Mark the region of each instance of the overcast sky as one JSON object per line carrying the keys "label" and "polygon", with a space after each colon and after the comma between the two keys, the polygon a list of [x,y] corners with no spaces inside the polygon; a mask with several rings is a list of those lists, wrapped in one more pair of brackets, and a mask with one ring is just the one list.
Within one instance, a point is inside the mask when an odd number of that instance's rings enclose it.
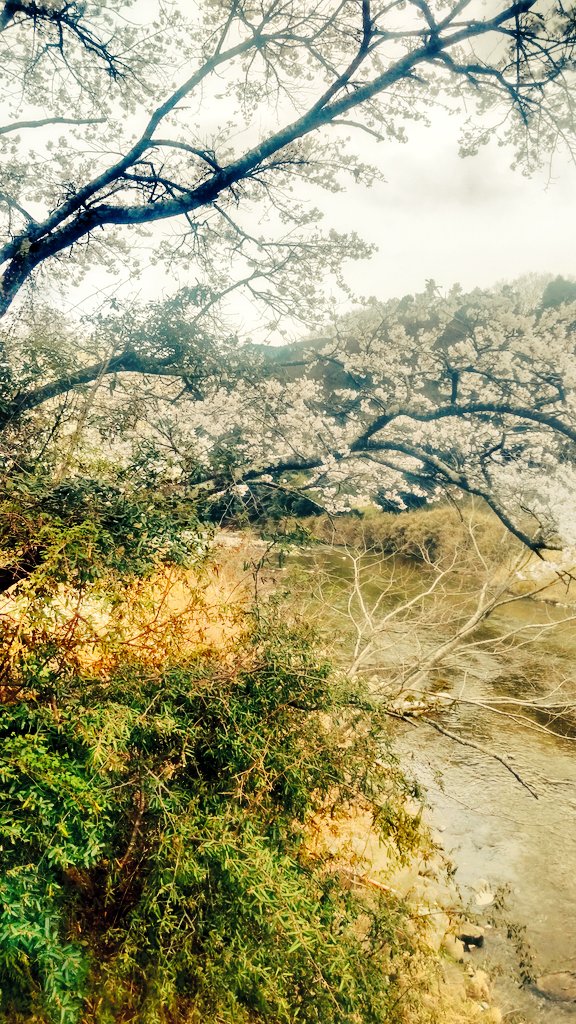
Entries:
{"label": "overcast sky", "polygon": [[433,128],[410,126],[408,144],[378,144],[369,150],[387,179],[370,189],[354,186],[345,195],[331,196],[323,203],[329,221],[340,228],[356,229],[365,238],[377,244],[380,252],[369,261],[349,266],[346,277],[360,292],[384,298],[422,290],[426,278],[433,277],[444,289],[458,281],[465,287],[485,286],[529,272],[549,272],[566,276],[576,275],[576,168],[560,155],[554,162],[550,181],[548,170],[531,179],[510,168],[514,153],[493,143],[474,157],[462,158],[458,156],[457,121],[437,114]]}
{"label": "overcast sky", "polygon": [[[576,167],[560,152],[549,167],[530,179],[511,169],[514,152],[493,142],[474,157],[460,158],[457,145],[464,117],[450,116],[439,108],[428,111],[433,125],[428,128],[418,122],[404,122],[409,140],[405,145],[391,140],[378,144],[359,131],[353,138],[352,146],[362,158],[377,165],[387,181],[370,188],[350,184],[345,194],[316,194],[313,201],[326,211],[327,225],[340,230],[356,230],[361,237],[378,245],[379,252],[370,260],[348,265],[347,280],[362,294],[373,294],[383,299],[423,289],[425,280],[432,277],[445,289],[459,281],[463,287],[486,286],[530,272],[576,275]],[[493,59],[494,40],[475,40],[474,53]],[[477,14],[483,17],[500,9],[499,0],[481,0]],[[465,112],[470,105],[463,96],[461,110]],[[456,109],[459,104],[454,96],[449,105]],[[398,14],[402,26],[407,13]]]}
{"label": "overcast sky", "polygon": [[[408,143],[373,143],[359,132],[352,141],[361,156],[377,165],[387,180],[369,188],[349,182],[345,192],[334,194],[316,190],[311,201],[325,212],[325,228],[357,231],[362,238],[378,245],[378,252],[368,261],[349,263],[344,276],[357,294],[385,299],[423,290],[426,278],[434,278],[444,291],[457,281],[466,289],[484,286],[532,272],[576,277],[576,167],[559,154],[551,166],[530,179],[510,167],[514,153],[494,142],[473,157],[461,158],[458,153],[458,119],[436,112],[430,129],[418,124],[408,125]],[[144,297],[191,283],[185,269],[172,269],[167,279],[153,266],[127,286]],[[243,302],[241,320],[247,319]]]}
{"label": "overcast sky", "polygon": [[[346,192],[335,194],[316,191],[312,202],[325,211],[325,228],[357,231],[362,238],[378,245],[378,252],[368,261],[348,264],[345,277],[357,293],[384,299],[423,289],[426,278],[433,278],[445,290],[458,281],[463,287],[486,286],[532,272],[576,276],[576,167],[560,154],[550,167],[530,179],[510,169],[514,153],[495,142],[483,148],[477,156],[463,159],[458,156],[459,120],[438,110],[431,112],[432,126],[428,128],[416,122],[407,123],[408,142],[402,145],[391,140],[379,144],[358,131],[351,144],[362,158],[377,165],[387,181],[370,188],[349,183]],[[172,267],[165,278],[158,266],[146,267],[138,277],[127,268],[121,284],[119,275],[95,275],[81,288],[81,296],[101,287],[107,295],[123,291],[145,298],[194,282],[193,266]],[[215,111],[203,93],[189,113],[192,122],[218,130],[220,114],[226,120],[231,110]],[[149,0],[141,0],[137,8],[141,16],[151,9]],[[245,126],[243,132],[259,134],[257,124]],[[153,250],[155,233],[165,230],[160,226],[153,230],[149,249]],[[218,76],[216,88],[225,92]]]}

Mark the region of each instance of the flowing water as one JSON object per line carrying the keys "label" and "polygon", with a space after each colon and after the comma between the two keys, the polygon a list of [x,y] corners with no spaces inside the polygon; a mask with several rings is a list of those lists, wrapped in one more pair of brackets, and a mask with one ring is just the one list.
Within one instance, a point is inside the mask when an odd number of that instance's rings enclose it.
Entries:
{"label": "flowing water", "polygon": [[[464,898],[473,896],[475,886],[485,883],[492,892],[507,888],[506,917],[524,927],[534,956],[535,974],[576,969],[576,719],[533,712],[518,719],[518,708],[508,707],[492,711],[477,705],[497,698],[526,697],[533,699],[556,688],[562,680],[561,697],[576,699],[576,623],[565,622],[552,628],[552,624],[570,616],[576,609],[551,607],[529,599],[502,607],[474,639],[483,641],[480,646],[465,648],[453,655],[438,687],[462,698],[434,720],[449,732],[503,757],[537,795],[537,799],[498,761],[470,746],[465,746],[423,724],[399,724],[395,741],[406,767],[427,787],[430,823],[440,832],[442,845],[454,863]],[[349,556],[334,550],[302,552],[294,560],[316,591],[312,601],[327,637],[335,638],[335,653],[346,662],[354,639],[348,612],[352,571]],[[508,1021],[553,1022],[576,1020],[576,1004],[556,1003],[540,998],[530,986],[520,988],[511,978],[513,956],[499,929],[488,932],[484,951],[473,956],[504,969],[496,994]],[[371,562],[367,598],[386,592],[379,610],[384,614],[422,588],[422,571],[405,562],[391,579],[390,563],[382,563],[380,577]],[[391,664],[408,661],[411,651],[431,646],[430,629],[421,640],[412,620],[405,620],[371,660],[372,679],[377,678],[379,661],[383,680]],[[512,652],[498,652],[497,637],[523,628]],[[453,597],[455,615],[459,615],[458,597]],[[442,627],[444,636],[449,625],[444,617]]]}

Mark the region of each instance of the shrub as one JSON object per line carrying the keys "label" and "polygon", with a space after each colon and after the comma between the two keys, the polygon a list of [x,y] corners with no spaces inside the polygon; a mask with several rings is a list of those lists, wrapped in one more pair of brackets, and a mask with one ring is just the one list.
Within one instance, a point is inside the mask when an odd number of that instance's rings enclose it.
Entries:
{"label": "shrub", "polygon": [[13,576],[5,581],[11,584],[36,572],[41,587],[51,594],[57,582],[81,587],[105,580],[106,584],[151,575],[160,563],[180,565],[196,560],[204,548],[208,530],[200,524],[192,507],[169,492],[125,486],[74,475],[54,486],[46,473],[34,475],[15,474],[13,479],[5,481],[0,502],[0,549],[5,566],[0,571]]}
{"label": "shrub", "polygon": [[380,712],[362,695],[336,680],[305,632],[260,617],[248,621],[229,658],[194,653],[157,671],[135,660],[119,663],[104,677],[55,672],[24,702],[3,705],[0,716],[0,848],[3,862],[0,883],[0,1007],[5,1020],[110,1024],[117,1021],[311,1022],[354,1024],[400,1021],[416,990],[409,990],[407,961],[414,949],[403,905],[389,893],[362,899],[331,867],[328,854],[313,854],[305,839],[310,816],[341,810],[352,802],[371,809],[375,827],[405,855],[419,843],[419,827],[406,809],[407,784],[386,745]]}

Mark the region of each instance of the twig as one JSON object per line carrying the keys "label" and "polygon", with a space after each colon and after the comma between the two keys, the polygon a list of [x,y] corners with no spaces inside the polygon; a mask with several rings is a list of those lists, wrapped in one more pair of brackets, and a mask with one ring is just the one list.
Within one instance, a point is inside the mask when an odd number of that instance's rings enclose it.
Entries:
{"label": "twig", "polygon": [[489,749],[471,740],[462,737],[446,729],[438,723],[424,716],[420,716],[419,721],[423,722],[442,734],[462,745],[468,746],[485,755],[500,762],[506,769],[535,799],[539,799],[537,792],[531,786],[517,771],[506,758],[496,752]]}
{"label": "twig", "polygon": [[140,790],[135,796],[135,802],[137,809],[137,813],[135,818],[129,844],[123,856],[117,863],[118,869],[121,871],[126,867],[131,857],[140,829],[146,805],[144,794]]}

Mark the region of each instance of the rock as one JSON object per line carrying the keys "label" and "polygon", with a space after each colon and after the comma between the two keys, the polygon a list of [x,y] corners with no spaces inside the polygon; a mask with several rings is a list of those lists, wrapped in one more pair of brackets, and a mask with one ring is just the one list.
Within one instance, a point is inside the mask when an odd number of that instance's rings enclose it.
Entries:
{"label": "rock", "polygon": [[437,951],[441,948],[444,939],[450,925],[450,920],[447,914],[442,911],[438,911],[429,915],[427,921],[426,937],[428,945],[432,950]]}
{"label": "rock", "polygon": [[238,534],[222,531],[215,534],[215,544],[228,548],[238,548],[242,546],[243,538]]}
{"label": "rock", "polygon": [[576,972],[567,971],[565,972],[554,972],[538,977],[534,986],[537,992],[550,1000],[576,1003]]}
{"label": "rock", "polygon": [[483,970],[476,970],[466,982],[466,994],[472,999],[479,1002],[488,1003],[491,997],[490,986],[488,975]]}
{"label": "rock", "polygon": [[465,949],[469,950],[472,946],[480,948],[484,945],[484,929],[478,926],[468,922],[464,922],[459,928],[457,933],[457,937],[464,945]]}
{"label": "rock", "polygon": [[466,956],[464,945],[453,933],[445,935],[442,943],[442,947],[446,953],[456,961],[462,964],[467,959]]}
{"label": "rock", "polygon": [[488,882],[484,879],[480,879],[473,887],[475,891],[475,902],[478,907],[488,906],[494,902],[495,896],[491,890]]}

